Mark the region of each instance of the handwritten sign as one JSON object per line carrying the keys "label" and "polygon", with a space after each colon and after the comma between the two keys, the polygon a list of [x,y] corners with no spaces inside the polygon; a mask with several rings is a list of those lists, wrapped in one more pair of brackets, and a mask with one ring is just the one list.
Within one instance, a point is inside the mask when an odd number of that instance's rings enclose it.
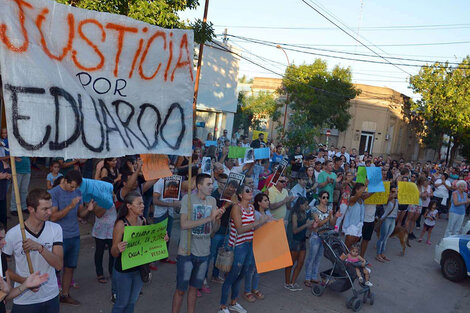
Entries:
{"label": "handwritten sign", "polygon": [[243,159],[245,156],[246,147],[231,146],[230,145],[229,150],[228,158],[234,158],[238,159],[239,158]]}
{"label": "handwritten sign", "polygon": [[379,167],[367,167],[366,169],[368,181],[369,181],[368,186],[368,191],[371,192],[385,192],[385,189],[384,184],[382,180],[382,175],[381,168]]}
{"label": "handwritten sign", "polygon": [[143,162],[142,170],[144,177],[147,181],[170,176],[173,174],[169,168],[169,161],[168,156],[164,155],[154,154],[141,154],[141,158]]}
{"label": "handwritten sign", "polygon": [[[366,204],[375,204],[379,205],[381,204],[385,204],[388,202],[388,198],[390,193],[390,183],[389,181],[385,181],[383,182],[385,191],[383,192],[378,192],[374,193],[369,197],[364,200],[365,205]],[[370,192],[370,190],[367,191]]]}
{"label": "handwritten sign", "polygon": [[269,159],[270,157],[270,149],[268,148],[256,148],[258,149],[254,149],[255,160],[265,159]]}
{"label": "handwritten sign", "polygon": [[127,246],[121,255],[122,269],[124,270],[166,258],[168,257],[168,253],[165,239],[168,218],[163,221],[155,224],[142,226],[125,226],[123,240],[127,242]]}
{"label": "handwritten sign", "polygon": [[260,139],[259,138],[259,134],[264,134],[264,139],[262,140],[266,143],[267,143],[268,137],[268,132],[255,130],[253,132],[252,140]]}
{"label": "handwritten sign", "polygon": [[358,168],[356,179],[357,184],[358,183],[362,183],[364,184],[366,180],[367,175],[366,168],[361,166]]}
{"label": "handwritten sign", "polygon": [[161,28],[120,15],[85,10],[47,0],[28,0],[14,1],[0,0],[0,64],[11,153],[17,156],[79,158],[98,158],[122,156],[127,154],[154,153],[180,155],[190,155],[192,140],[192,102],[194,87],[193,60],[193,31]]}
{"label": "handwritten sign", "polygon": [[107,210],[113,206],[113,185],[108,182],[97,180],[83,178],[82,183],[80,186],[80,189],[82,193],[82,200],[85,202],[89,202],[92,198],[96,203],[97,205]]}
{"label": "handwritten sign", "polygon": [[399,181],[398,184],[398,200],[399,204],[410,204],[419,205],[419,191],[416,184],[412,182]]}
{"label": "handwritten sign", "polygon": [[292,258],[290,252],[283,220],[269,222],[256,230],[255,229],[253,240],[253,251],[258,273],[262,273],[292,266]]}

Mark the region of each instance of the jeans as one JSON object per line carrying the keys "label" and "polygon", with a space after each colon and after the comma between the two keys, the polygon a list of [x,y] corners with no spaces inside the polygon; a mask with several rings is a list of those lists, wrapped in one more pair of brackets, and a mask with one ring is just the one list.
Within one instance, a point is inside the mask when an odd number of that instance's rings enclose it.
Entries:
{"label": "jeans", "polygon": [[196,256],[192,255],[187,256],[179,255],[177,257],[177,290],[182,291],[188,290],[188,285],[197,289],[202,289],[204,279],[207,272],[209,256]]}
{"label": "jeans", "polygon": [[103,260],[104,252],[107,245],[109,250],[108,263],[108,271],[110,276],[112,276],[114,263],[114,259],[111,253],[112,239],[101,239],[95,238],[95,242],[96,246],[94,257],[96,273],[98,277],[102,276],[104,275],[103,266]]}
{"label": "jeans", "polygon": [[21,305],[13,304],[12,311],[10,312],[15,313],[60,313],[59,296],[56,297],[51,299],[45,302],[38,303],[26,305]]}
{"label": "jeans", "polygon": [[254,263],[254,260],[252,242],[245,242],[235,247],[234,252],[234,259],[232,267],[226,278],[222,287],[220,305],[226,305],[230,288],[231,288],[231,299],[234,300],[238,298],[240,290],[240,285],[241,281],[248,271],[250,266]]}
{"label": "jeans", "polygon": [[[19,174],[18,172],[17,177],[18,185],[20,196],[21,208],[19,209],[26,210],[27,208],[26,201],[26,197],[27,197],[30,180],[31,174],[29,173],[23,174]],[[11,192],[11,196],[10,211],[17,211],[16,200],[16,198],[13,185],[12,184]]]}
{"label": "jeans", "polygon": [[377,254],[379,255],[383,254],[386,246],[387,241],[390,235],[392,234],[395,227],[395,222],[396,218],[394,217],[387,217],[383,222],[380,229],[380,237],[376,244]]}
{"label": "jeans", "polygon": [[116,292],[116,301],[112,309],[112,313],[130,313],[134,312],[134,307],[139,295],[143,285],[143,282],[140,275],[140,271],[135,271],[124,273],[117,271],[115,268],[112,276],[116,278],[117,285]]}
{"label": "jeans", "polygon": [[309,239],[309,247],[308,254],[305,267],[306,275],[306,281],[313,280],[311,279],[319,280],[319,269],[321,257],[323,255],[324,249],[322,242],[320,238],[317,234],[312,233]]}
{"label": "jeans", "polygon": [[[224,244],[226,235],[224,234],[217,234],[217,232],[211,240],[211,252],[209,260],[209,265],[212,260],[214,265],[213,267],[212,276],[214,278],[219,277],[220,273],[219,269],[215,267],[215,264],[219,248],[223,246]],[[208,277],[208,275],[206,272],[206,277]]]}
{"label": "jeans", "polygon": [[260,275],[257,271],[256,266],[253,261],[253,264],[249,266],[249,267],[246,274],[245,281],[245,293],[249,293],[253,291],[257,291],[259,289],[259,285]]}
{"label": "jeans", "polygon": [[461,215],[454,213],[449,213],[448,218],[448,223],[446,228],[444,237],[447,237],[452,235],[456,235],[460,234],[460,232],[462,225],[463,224],[465,215]]}

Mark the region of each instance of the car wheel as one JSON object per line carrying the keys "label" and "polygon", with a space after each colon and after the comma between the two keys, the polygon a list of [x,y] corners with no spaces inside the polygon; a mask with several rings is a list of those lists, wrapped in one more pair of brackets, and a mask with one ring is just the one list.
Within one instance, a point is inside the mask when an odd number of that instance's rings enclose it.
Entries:
{"label": "car wheel", "polygon": [[450,280],[455,282],[463,280],[466,276],[466,269],[465,264],[461,256],[454,252],[450,253],[446,253],[443,257],[441,264],[441,269],[444,277]]}

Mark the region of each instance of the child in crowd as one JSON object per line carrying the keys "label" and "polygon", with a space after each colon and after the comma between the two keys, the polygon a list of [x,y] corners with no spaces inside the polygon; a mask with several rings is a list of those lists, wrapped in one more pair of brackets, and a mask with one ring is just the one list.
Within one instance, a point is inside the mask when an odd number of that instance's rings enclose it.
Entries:
{"label": "child in crowd", "polygon": [[[351,248],[349,253],[346,255],[343,253],[341,257],[342,260],[346,260],[346,262],[351,263],[354,267],[360,283],[362,284],[363,283],[367,286],[372,287],[373,285],[369,280],[369,271],[366,267],[366,260],[359,255],[360,247],[358,244],[354,244]],[[362,274],[363,272],[364,276],[363,278]],[[362,271],[360,270],[363,269]]]}
{"label": "child in crowd", "polygon": [[49,190],[53,188],[54,186],[55,181],[60,177],[63,176],[59,171],[60,171],[60,163],[57,161],[52,161],[51,165],[50,166],[50,172],[47,176],[47,189]]}
{"label": "child in crowd", "polygon": [[426,211],[424,215],[424,217],[425,217],[423,230],[421,232],[418,242],[421,242],[424,236],[425,232],[428,232],[426,244],[431,245],[430,239],[433,227],[435,226],[437,217],[438,215],[437,202],[433,200],[433,201],[430,202],[429,207]]}

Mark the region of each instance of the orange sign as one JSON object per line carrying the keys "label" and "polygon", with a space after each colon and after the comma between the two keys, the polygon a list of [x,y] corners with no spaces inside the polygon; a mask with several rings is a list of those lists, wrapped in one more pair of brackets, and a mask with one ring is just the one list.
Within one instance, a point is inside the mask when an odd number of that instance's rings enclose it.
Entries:
{"label": "orange sign", "polygon": [[278,220],[276,221],[268,222],[254,232],[253,245],[253,250],[256,263],[256,266],[258,273],[262,273],[288,267],[293,265],[283,220]]}
{"label": "orange sign", "polygon": [[169,161],[167,155],[151,154],[141,154],[140,156],[143,162],[142,170],[145,180],[152,180],[165,177],[171,176],[173,175],[169,168]]}

